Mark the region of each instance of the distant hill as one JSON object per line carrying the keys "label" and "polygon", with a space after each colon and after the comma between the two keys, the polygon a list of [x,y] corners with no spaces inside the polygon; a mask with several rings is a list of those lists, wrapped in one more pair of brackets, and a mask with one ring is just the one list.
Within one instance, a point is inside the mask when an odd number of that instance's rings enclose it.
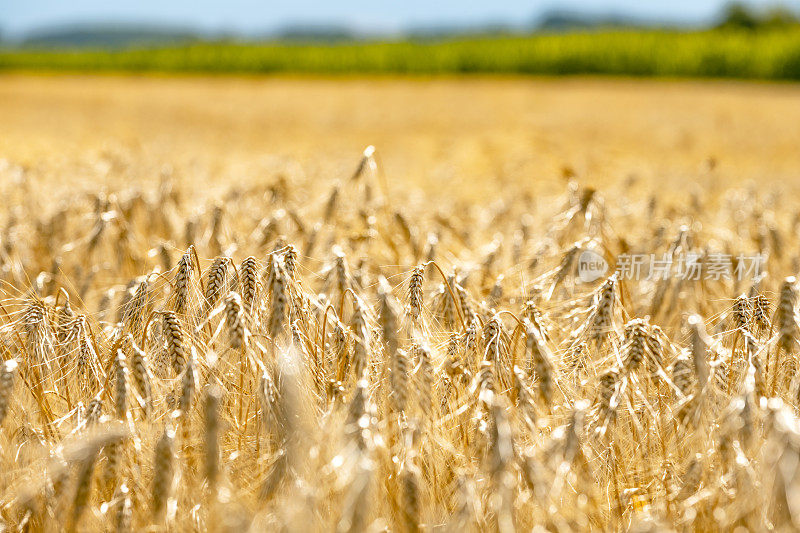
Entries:
{"label": "distant hill", "polygon": [[534,24],[535,29],[542,31],[561,31],[584,30],[599,28],[643,28],[657,26],[679,26],[677,22],[673,24],[638,18],[617,14],[589,14],[570,11],[556,10],[547,12],[537,19]]}
{"label": "distant hill", "polygon": [[292,24],[281,28],[269,35],[270,39],[286,41],[317,42],[333,42],[352,41],[360,38],[359,33],[346,26],[327,25],[317,24]]}
{"label": "distant hill", "polygon": [[288,25],[259,36],[252,36],[208,34],[189,29],[130,24],[82,24],[68,26],[48,27],[33,31],[14,44],[24,48],[54,49],[59,48],[101,48],[116,49],[171,45],[226,40],[249,41],[254,40],[258,41],[335,42],[354,41],[359,39],[361,35],[345,26],[323,25]]}
{"label": "distant hill", "polygon": [[145,25],[87,24],[81,25],[50,27],[37,30],[26,35],[19,44],[24,47],[37,48],[58,48],[83,47],[106,48],[125,48],[133,46],[157,46],[175,44],[182,44],[202,40],[203,36],[193,31],[187,29],[150,26]]}

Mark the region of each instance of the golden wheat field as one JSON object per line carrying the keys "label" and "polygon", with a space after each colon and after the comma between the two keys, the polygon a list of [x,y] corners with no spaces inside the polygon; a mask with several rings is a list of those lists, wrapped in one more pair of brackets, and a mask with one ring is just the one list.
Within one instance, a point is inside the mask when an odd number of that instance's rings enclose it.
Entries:
{"label": "golden wheat field", "polygon": [[7,531],[715,531],[792,531],[800,528],[800,330],[797,314],[800,213],[800,87],[793,85],[569,79],[339,79],[0,75],[0,350],[0,520]]}

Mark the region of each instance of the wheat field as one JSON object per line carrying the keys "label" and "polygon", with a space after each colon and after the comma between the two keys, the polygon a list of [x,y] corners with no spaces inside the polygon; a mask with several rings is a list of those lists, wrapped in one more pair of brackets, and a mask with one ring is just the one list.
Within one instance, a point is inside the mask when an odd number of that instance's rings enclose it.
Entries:
{"label": "wheat field", "polygon": [[[800,407],[798,291],[800,212],[794,199],[800,174],[798,86],[595,80],[408,80],[9,76],[0,77],[0,279],[0,521],[8,531],[790,531],[800,529]],[[608,269],[586,271],[586,256]],[[646,258],[634,273],[629,258]]]}

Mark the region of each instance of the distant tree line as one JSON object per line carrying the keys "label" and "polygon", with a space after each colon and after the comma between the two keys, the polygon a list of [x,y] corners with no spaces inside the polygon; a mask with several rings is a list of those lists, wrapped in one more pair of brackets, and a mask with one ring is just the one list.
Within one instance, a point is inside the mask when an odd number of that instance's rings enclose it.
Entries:
{"label": "distant tree line", "polygon": [[797,13],[785,6],[777,4],[765,9],[756,9],[741,2],[732,2],[725,7],[716,28],[723,29],[743,29],[750,30],[775,29],[793,26],[800,24],[800,18]]}

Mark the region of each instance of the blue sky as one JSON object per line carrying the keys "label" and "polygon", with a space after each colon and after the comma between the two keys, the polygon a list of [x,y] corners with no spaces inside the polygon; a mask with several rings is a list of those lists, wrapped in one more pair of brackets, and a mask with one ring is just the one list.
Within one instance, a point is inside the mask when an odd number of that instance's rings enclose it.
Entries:
{"label": "blue sky", "polygon": [[[556,8],[595,13],[612,13],[674,21],[701,22],[709,19],[725,5],[725,0],[578,0],[555,1],[489,0],[480,2],[472,0],[287,0],[280,1],[228,0],[0,0],[0,28],[6,35],[19,35],[38,27],[87,22],[143,22],[195,28],[211,32],[227,31],[253,34],[295,23],[321,23],[342,24],[364,31],[395,31],[412,26],[459,25],[476,25],[489,22],[527,23],[543,12]],[[750,0],[755,5],[773,5],[775,0]],[[785,4],[800,8],[800,0],[788,0]]]}

